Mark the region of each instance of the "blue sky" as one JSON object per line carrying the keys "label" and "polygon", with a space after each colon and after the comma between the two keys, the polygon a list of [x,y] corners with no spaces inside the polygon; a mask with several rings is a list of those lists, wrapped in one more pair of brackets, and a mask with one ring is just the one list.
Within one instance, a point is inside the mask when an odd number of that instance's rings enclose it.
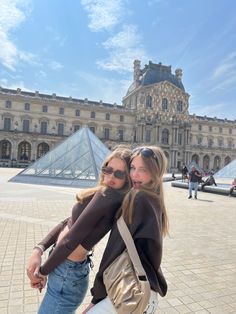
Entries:
{"label": "blue sky", "polygon": [[183,68],[183,84],[190,95],[189,112],[214,117],[236,119],[236,1],[232,0],[66,0],[0,0],[0,86],[40,92],[93,100],[120,104],[123,97],[132,81],[133,73],[133,59],[140,59],[142,67],[150,61],[172,66],[172,73],[177,68]]}

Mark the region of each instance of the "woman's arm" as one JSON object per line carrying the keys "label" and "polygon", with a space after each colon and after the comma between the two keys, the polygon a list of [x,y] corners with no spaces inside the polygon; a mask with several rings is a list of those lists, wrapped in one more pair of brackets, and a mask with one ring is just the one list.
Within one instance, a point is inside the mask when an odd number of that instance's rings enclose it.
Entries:
{"label": "woman's arm", "polygon": [[63,230],[70,218],[66,218],[65,220],[61,222],[57,225],[49,232],[45,238],[34,247],[32,252],[28,260],[26,268],[27,274],[31,282],[31,284],[38,283],[42,280],[38,277],[39,269],[41,265],[43,252],[47,249],[52,245],[55,244],[60,233]]}
{"label": "woman's arm", "polygon": [[51,245],[55,244],[61,231],[64,229],[68,222],[70,218],[71,217],[69,217],[62,221],[51,230],[44,239],[39,242],[38,245],[43,247],[44,250],[43,251],[47,250]]}
{"label": "woman's arm", "polygon": [[[46,275],[48,274],[68,257],[77,247],[80,244],[91,234],[98,223],[106,216],[107,212],[111,211],[115,214],[116,210],[117,210],[121,203],[121,196],[116,192],[110,189],[109,192],[103,193],[100,191],[97,192],[78,218],[69,231],[58,244],[50,255],[48,259],[40,269],[41,274]],[[107,231],[107,226],[101,224],[101,228]],[[97,239],[97,243],[98,241],[101,239]]]}

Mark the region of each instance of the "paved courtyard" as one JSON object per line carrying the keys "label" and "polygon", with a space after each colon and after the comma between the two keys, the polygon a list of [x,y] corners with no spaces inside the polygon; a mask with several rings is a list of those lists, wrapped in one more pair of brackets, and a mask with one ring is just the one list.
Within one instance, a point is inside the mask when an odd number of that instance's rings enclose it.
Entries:
{"label": "paved courtyard", "polygon": [[[171,187],[169,182],[165,184],[166,203],[170,220],[170,236],[164,240],[164,255],[162,265],[169,287],[167,296],[159,299],[159,308],[157,313],[196,313],[200,314],[209,313],[236,313],[236,199],[225,196],[200,192],[197,200],[187,200],[187,190]],[[6,182],[20,170],[14,169],[0,168],[0,314],[36,313],[40,301],[43,295],[35,290],[31,289],[25,271],[25,265],[33,247],[49,230],[56,223],[69,215],[71,208],[75,201],[75,196],[77,189],[47,186],[32,185]],[[95,266],[91,273],[90,280],[91,286],[107,239],[103,239],[96,247],[94,261]],[[79,314],[90,301],[90,295],[88,291],[84,304],[76,311]]]}

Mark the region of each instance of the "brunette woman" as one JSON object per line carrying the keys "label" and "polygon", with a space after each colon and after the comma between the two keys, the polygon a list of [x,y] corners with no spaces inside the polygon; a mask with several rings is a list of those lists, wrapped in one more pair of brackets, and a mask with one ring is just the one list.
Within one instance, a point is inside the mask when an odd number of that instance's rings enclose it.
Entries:
{"label": "brunette woman", "polygon": [[[45,285],[47,274],[48,280],[47,290],[38,313],[42,314],[53,313],[69,314],[74,313],[83,300],[87,291],[88,285],[89,264],[87,254],[100,239],[111,229],[114,218],[117,211],[120,207],[125,194],[130,188],[129,170],[130,154],[130,150],[122,148],[118,149],[111,153],[104,163],[98,187],[85,190],[77,196],[77,202],[73,208],[71,217],[54,228],[34,249],[27,266],[27,272],[28,276],[31,280],[31,285],[40,289]],[[41,263],[41,256],[45,250],[56,242],[56,244],[45,263],[38,269]]]}
{"label": "brunette woman", "polygon": [[[155,313],[157,306],[157,295],[165,296],[167,289],[167,284],[162,272],[161,267],[163,244],[163,236],[168,235],[168,221],[163,192],[163,176],[166,170],[166,158],[164,152],[158,147],[141,147],[134,150],[131,157],[130,174],[133,186],[132,190],[128,192],[123,202],[121,211],[117,216],[123,215],[134,241],[137,250],[151,287],[151,296],[145,314],[151,313]],[[103,273],[106,269],[125,249],[125,245],[119,233],[116,223],[114,223],[100,266],[99,270],[96,276],[93,288],[91,290],[93,297],[92,302],[84,313],[109,314],[117,313],[111,301],[108,297],[103,281]]]}

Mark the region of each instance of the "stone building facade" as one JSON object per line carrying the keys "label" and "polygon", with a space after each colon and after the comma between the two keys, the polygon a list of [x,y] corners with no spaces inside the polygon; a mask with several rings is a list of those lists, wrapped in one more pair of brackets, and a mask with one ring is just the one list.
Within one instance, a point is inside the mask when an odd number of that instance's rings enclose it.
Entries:
{"label": "stone building facade", "polygon": [[170,66],[150,62],[141,70],[140,61],[135,59],[133,81],[123,99],[123,105],[112,104],[68,97],[62,97],[55,94],[50,95],[23,91],[19,89],[15,90],[0,87],[0,166],[25,166],[42,156],[60,142],[83,126],[88,126],[110,149],[119,143],[127,144],[133,147],[139,145],[158,145],[162,147],[168,159],[168,171],[179,171],[183,165],[195,160],[205,170],[218,169],[223,167],[236,157],[236,120],[231,120],[189,115],[189,94],[185,91],[182,81],[182,69],[177,69],[173,75]]}

